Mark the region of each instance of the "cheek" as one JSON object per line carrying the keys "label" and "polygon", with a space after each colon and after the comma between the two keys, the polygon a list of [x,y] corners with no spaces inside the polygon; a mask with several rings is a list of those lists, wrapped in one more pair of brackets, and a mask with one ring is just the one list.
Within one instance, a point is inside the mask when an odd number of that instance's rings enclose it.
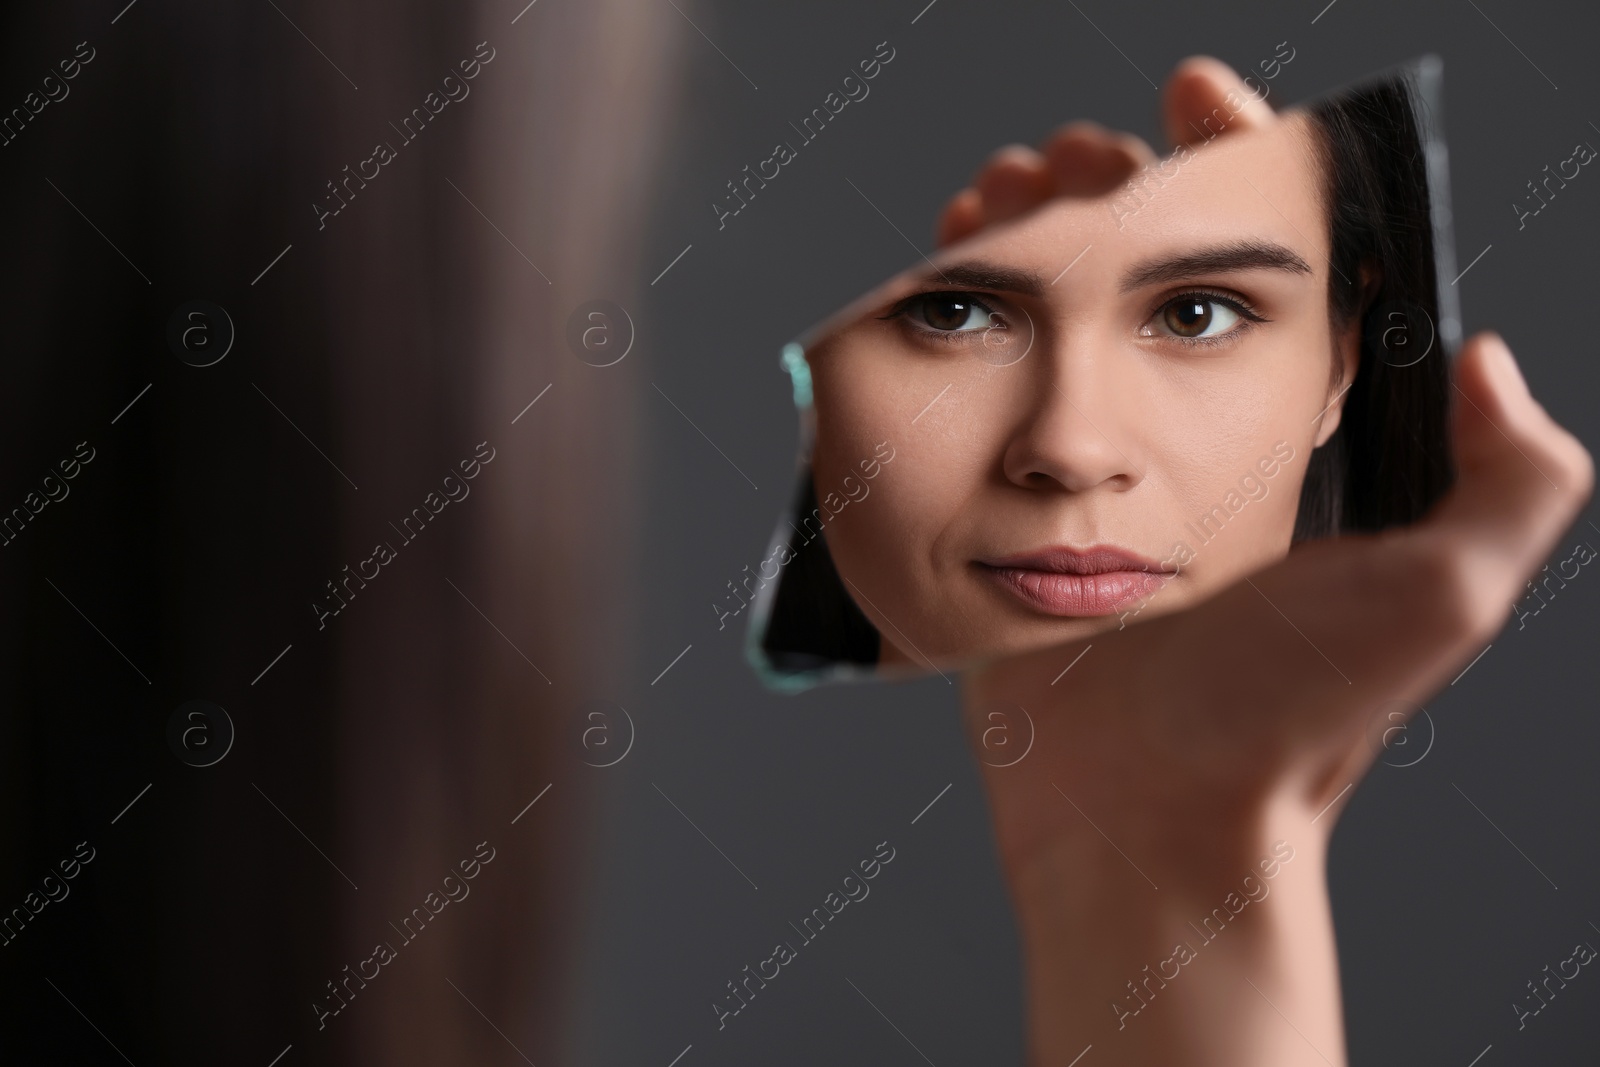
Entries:
{"label": "cheek", "polygon": [[[1288,551],[1301,487],[1315,431],[1312,418],[1325,401],[1328,364],[1326,335],[1305,331],[1280,331],[1257,357],[1226,368],[1197,368],[1175,377],[1153,401],[1151,426],[1159,429],[1151,444],[1151,475],[1167,490],[1174,510],[1167,517],[1173,541],[1188,543],[1195,551],[1192,574],[1220,581]],[[1276,458],[1273,446],[1285,441],[1294,451],[1287,463]],[[1264,456],[1276,462],[1276,474],[1266,477],[1257,465]]]}
{"label": "cheek", "polygon": [[[837,371],[849,361],[840,359],[812,368],[818,434],[812,454],[813,484],[820,504],[831,493],[846,501],[845,477],[868,491],[864,499],[847,503],[823,529],[836,568],[890,618],[906,626],[923,597],[938,584],[934,573],[941,539],[959,517],[971,491],[971,442],[943,416],[961,408],[968,384],[955,367],[931,385],[919,374],[879,374]],[[877,476],[867,481],[859,464],[874,457],[884,442],[893,450],[891,461],[879,465]],[[953,377],[960,379],[929,409],[919,414]]]}
{"label": "cheek", "polygon": [[885,440],[895,421],[892,404],[882,389],[860,375],[841,374],[830,366],[836,361],[830,361],[813,370],[814,405],[817,431],[813,452],[813,468],[817,476],[818,497],[841,484],[843,477],[859,473],[858,460],[872,456],[875,442]]}
{"label": "cheek", "polygon": [[[892,591],[910,578],[929,535],[928,502],[922,494],[921,473],[904,447],[899,447],[895,459],[870,483],[871,491],[866,499],[848,502],[825,527],[826,540],[837,569],[893,617],[894,610],[890,602],[900,600]],[[839,502],[848,499],[831,483],[818,478],[815,485],[819,494],[837,492]]]}
{"label": "cheek", "polygon": [[[865,363],[860,353],[835,349],[823,355],[811,355],[816,434],[811,460],[813,488],[824,518],[831,510],[826,502],[833,493],[836,512],[823,526],[826,543],[841,576],[860,586],[864,575],[871,574],[887,540],[883,526],[890,512],[893,469],[904,463],[903,450],[894,438],[895,416],[892,392],[860,369]],[[897,450],[894,460],[869,481],[864,481],[861,460],[873,460],[877,443],[886,441]],[[865,500],[851,501],[845,491],[846,478],[869,489]]]}
{"label": "cheek", "polygon": [[[841,488],[845,475],[871,490],[864,499],[847,502],[825,528],[828,547],[840,572],[892,618],[914,598],[917,590],[928,585],[938,542],[962,506],[960,479],[952,476],[950,441],[945,435],[906,433],[905,419],[887,423],[902,428],[897,436],[890,432],[847,440],[843,433],[824,450],[819,425],[819,445],[814,456],[813,482],[820,501],[831,492],[837,494],[836,502],[849,499]],[[860,477],[859,460],[873,456],[873,447],[884,440],[895,448],[893,460],[880,466],[878,477],[866,482]]]}
{"label": "cheek", "polygon": [[1198,511],[1219,500],[1229,487],[1236,487],[1240,478],[1253,471],[1257,457],[1270,451],[1277,407],[1274,385],[1247,366],[1209,375],[1205,370],[1170,381],[1169,388],[1153,397],[1149,425],[1154,432],[1151,474],[1170,486],[1186,512]]}

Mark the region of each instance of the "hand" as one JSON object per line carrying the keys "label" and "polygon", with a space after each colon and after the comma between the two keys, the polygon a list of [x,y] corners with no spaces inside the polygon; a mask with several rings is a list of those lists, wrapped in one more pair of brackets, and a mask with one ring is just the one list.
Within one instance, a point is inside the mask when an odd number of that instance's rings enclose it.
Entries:
{"label": "hand", "polygon": [[[1594,466],[1587,450],[1532,398],[1510,352],[1498,336],[1486,332],[1472,337],[1458,357],[1453,428],[1457,483],[1426,517],[1407,527],[1301,544],[1287,558],[1191,608],[1093,638],[1093,651],[1055,684],[1062,667],[1082,650],[1082,642],[990,661],[967,672],[969,702],[1010,701],[1027,708],[1039,727],[1033,764],[1110,803],[1134,793],[1144,798],[1135,819],[1186,822],[1287,800],[1315,815],[1377,758],[1366,736],[1367,717],[1392,699],[1420,704],[1480,652],[1507,620],[1512,605],[1592,491]],[[1010,862],[1026,862],[1053,832],[1034,812],[1020,811],[1000,843]],[[1004,801],[1020,774],[992,774]]]}
{"label": "hand", "polygon": [[[997,149],[971,183],[948,201],[937,224],[937,246],[944,247],[992,225],[1022,215],[1055,196],[1095,197],[1110,192],[1140,168],[1158,161],[1149,144],[1134,135],[1110,131],[1092,122],[1080,121],[1062,126],[1037,149],[1018,144]],[[1231,68],[1217,60],[1204,56],[1188,58],[1176,67],[1163,92],[1163,123],[1173,147],[1196,144],[1227,133],[1259,128],[1277,120],[1266,102],[1259,100]],[[1242,103],[1217,135],[1215,113],[1227,114]],[[1210,119],[1213,132],[1208,134],[1204,124]]]}
{"label": "hand", "polygon": [[[1325,877],[1326,845],[1352,786],[1377,758],[1372,724],[1393,706],[1419,706],[1471,662],[1504,624],[1515,600],[1593,491],[1593,459],[1534,401],[1502,340],[1481,333],[1464,344],[1454,368],[1453,447],[1456,484],[1423,519],[1407,527],[1298,545],[1283,559],[1198,604],[1084,641],[986,661],[964,675],[964,713],[976,739],[995,709],[1024,709],[1036,730],[1028,756],[1010,766],[983,768],[1000,860],[1012,897],[1027,964],[1030,1064],[1070,1064],[1092,1044],[1094,1064],[1342,1065],[1344,1048],[1336,953]],[[946,208],[939,229],[944,244],[1025,212],[1053,195],[1102,195],[1154,157],[1138,139],[1078,123],[1060,130],[1042,149],[1004,148]],[[1214,59],[1182,63],[1164,92],[1164,125],[1176,143],[1206,138],[1194,124],[1244,84]],[[1222,136],[1279,120],[1257,99],[1238,109]],[[1213,940],[1198,926],[1216,914],[1229,932]],[[1264,892],[1244,905],[1244,876]]]}
{"label": "hand", "polygon": [[[1464,346],[1455,368],[1454,445],[1456,485],[1421,521],[1384,532],[1302,544],[1279,562],[1191,608],[1093,638],[1091,650],[1062,677],[1084,642],[988,661],[965,676],[965,713],[978,731],[989,708],[1021,706],[1036,726],[1032,752],[1014,766],[984,768],[998,845],[1028,956],[1033,1063],[1067,1063],[1093,1041],[1097,1063],[1268,1064],[1341,1062],[1343,1047],[1335,956],[1323,874],[1326,844],[1348,792],[1376,759],[1368,727],[1381,708],[1424,702],[1478,654],[1507,620],[1511,606],[1593,490],[1593,462],[1587,451],[1531,397],[1509,350],[1495,334],[1478,334]],[[1187,966],[1210,977],[1179,977],[1134,1021],[1118,1010],[1142,1007],[1128,991],[1181,940],[1200,945],[1191,924],[1222,903],[1281,839],[1296,853],[1272,887],[1277,902]]]}

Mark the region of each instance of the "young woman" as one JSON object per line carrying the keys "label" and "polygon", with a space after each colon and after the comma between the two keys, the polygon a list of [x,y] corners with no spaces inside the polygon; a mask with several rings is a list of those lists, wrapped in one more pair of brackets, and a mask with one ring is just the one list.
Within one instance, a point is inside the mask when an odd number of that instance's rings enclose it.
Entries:
{"label": "young woman", "polygon": [[[1142,142],[1084,125],[1063,128],[1042,150],[1004,149],[945,210],[940,235],[960,246],[892,287],[805,352],[816,422],[809,483],[822,535],[788,561],[758,651],[767,670],[807,670],[835,661],[941,669],[965,664],[964,711],[978,737],[997,714],[1028,718],[1035,735],[1025,758],[983,770],[1026,959],[1031,1063],[1051,1064],[1341,1064],[1344,1054],[1337,967],[1324,872],[1326,844],[1349,787],[1375,758],[1368,727],[1384,707],[1417,706],[1479,652],[1592,489],[1591,457],[1531,399],[1507,347],[1492,333],[1471,337],[1450,367],[1439,344],[1418,357],[1386,334],[1397,311],[1411,330],[1439,325],[1426,179],[1405,87],[1391,84],[1279,117],[1220,62],[1196,58],[1179,66],[1164,93],[1165,123],[1179,150],[1161,169]],[[871,482],[872,503],[837,503],[882,448],[894,455]]]}

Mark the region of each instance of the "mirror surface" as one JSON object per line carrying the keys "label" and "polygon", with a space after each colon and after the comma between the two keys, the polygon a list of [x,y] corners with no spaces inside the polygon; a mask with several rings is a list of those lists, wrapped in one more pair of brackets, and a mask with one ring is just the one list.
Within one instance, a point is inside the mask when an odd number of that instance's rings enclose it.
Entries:
{"label": "mirror surface", "polygon": [[1428,57],[1250,124],[1230,121],[1250,100],[1219,108],[1194,127],[1197,137],[1098,196],[1052,196],[1024,215],[983,229],[914,263],[786,347],[783,354],[801,421],[796,487],[759,566],[732,595],[730,614],[750,605],[746,652],[769,686],[796,690],[825,681],[953,671],[979,658],[1076,640],[1191,606],[1287,554],[1298,541],[1393,523],[1396,509],[1374,505],[1407,471],[1375,464],[1404,447],[1420,465],[1447,462],[1442,438],[1411,445],[1391,436],[1415,408],[1414,425],[1442,426],[1437,405],[1460,334],[1454,288],[1444,147],[1439,137],[1440,62]]}

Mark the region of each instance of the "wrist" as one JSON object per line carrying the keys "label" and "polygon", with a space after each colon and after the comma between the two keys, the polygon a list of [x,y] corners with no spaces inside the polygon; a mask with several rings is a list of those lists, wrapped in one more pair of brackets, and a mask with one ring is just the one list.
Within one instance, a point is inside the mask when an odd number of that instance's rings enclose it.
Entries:
{"label": "wrist", "polygon": [[1191,824],[1192,835],[1176,831],[1132,833],[1125,822],[1083,834],[1065,835],[1033,849],[1020,863],[1003,863],[1023,946],[1028,1005],[1030,1064],[1065,1066],[1092,1044],[1097,1065],[1138,1063],[1264,1065],[1343,1063],[1344,1050],[1336,955],[1325,878],[1325,834],[1296,817],[1291,825],[1264,817],[1245,829]]}

